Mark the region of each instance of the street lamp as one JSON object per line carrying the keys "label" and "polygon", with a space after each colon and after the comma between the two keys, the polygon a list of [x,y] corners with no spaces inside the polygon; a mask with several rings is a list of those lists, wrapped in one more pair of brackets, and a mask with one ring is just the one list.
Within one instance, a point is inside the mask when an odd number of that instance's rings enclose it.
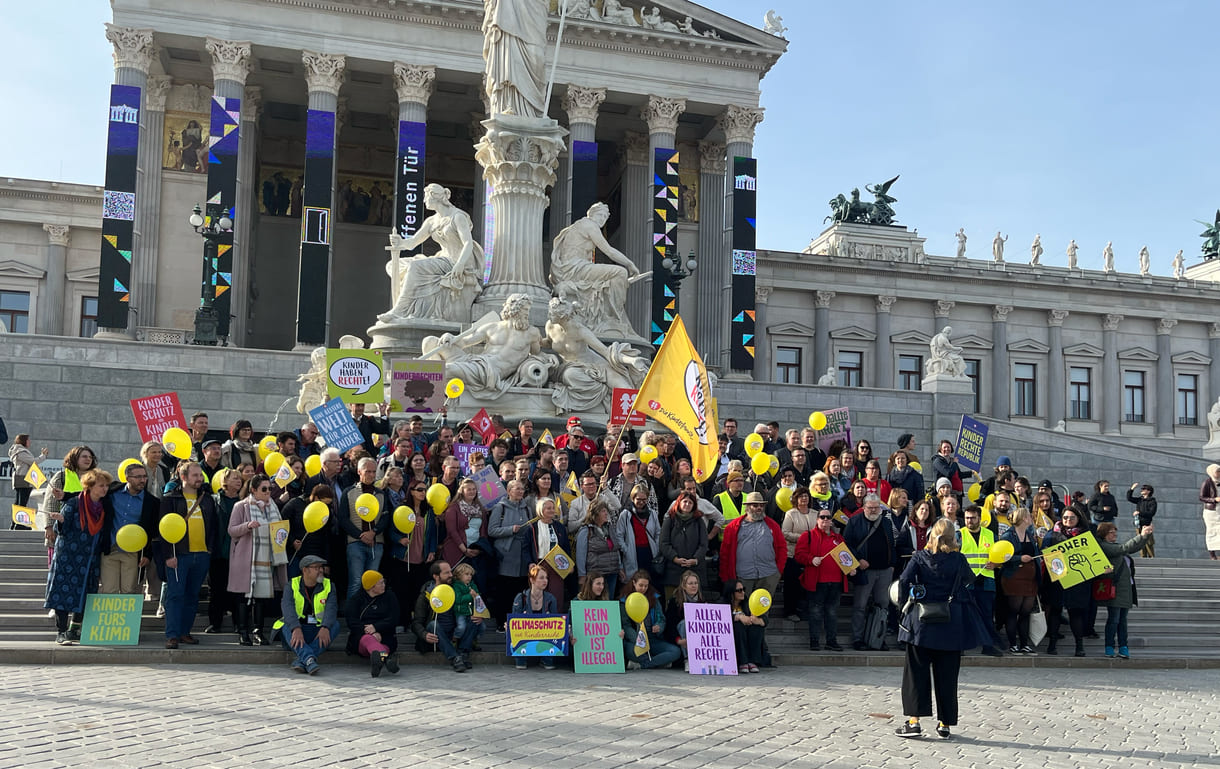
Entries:
{"label": "street lamp", "polygon": [[198,345],[217,345],[218,316],[214,304],[216,296],[216,276],[218,269],[218,248],[220,240],[232,229],[233,222],[219,204],[208,203],[206,220],[198,203],[189,218],[189,222],[196,233],[203,237],[205,244],[204,248],[203,293],[201,303],[194,317],[194,343]]}
{"label": "street lamp", "polygon": [[698,266],[693,248],[684,262],[680,256],[676,259],[665,257],[662,262],[662,267],[671,275],[676,286],[680,287],[681,281],[693,274]]}

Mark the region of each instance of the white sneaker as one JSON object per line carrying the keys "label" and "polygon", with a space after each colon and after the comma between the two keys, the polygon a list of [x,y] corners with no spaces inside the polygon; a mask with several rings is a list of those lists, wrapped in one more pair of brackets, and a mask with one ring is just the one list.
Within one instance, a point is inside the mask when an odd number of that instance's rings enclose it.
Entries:
{"label": "white sneaker", "polygon": [[685,672],[689,672],[689,660],[687,659],[688,660],[684,660],[684,670]]}

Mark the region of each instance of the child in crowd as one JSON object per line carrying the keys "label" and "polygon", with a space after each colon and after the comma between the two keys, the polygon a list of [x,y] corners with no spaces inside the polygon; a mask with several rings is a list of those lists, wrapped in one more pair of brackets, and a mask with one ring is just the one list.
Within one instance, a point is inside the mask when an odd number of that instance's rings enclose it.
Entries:
{"label": "child in crowd", "polygon": [[469,564],[461,563],[453,568],[454,580],[453,585],[455,596],[453,611],[456,619],[455,636],[460,637],[464,634],[474,612],[475,598],[480,595],[473,583],[475,569]]}

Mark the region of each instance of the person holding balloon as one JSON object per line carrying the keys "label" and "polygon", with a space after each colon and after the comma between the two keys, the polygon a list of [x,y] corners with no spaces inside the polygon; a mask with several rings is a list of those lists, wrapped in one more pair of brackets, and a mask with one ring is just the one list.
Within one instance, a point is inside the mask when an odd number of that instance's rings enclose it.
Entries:
{"label": "person holding balloon", "polygon": [[[622,605],[622,626],[627,670],[667,668],[681,657],[681,649],[663,638],[667,622],[657,592],[652,589],[651,577],[647,571],[641,569],[632,573],[623,590]],[[637,647],[642,632],[647,640],[647,651],[638,654]]]}
{"label": "person holding balloon", "polygon": [[747,595],[747,587],[741,579],[726,582],[726,597],[731,611],[739,674],[760,673],[764,662],[764,651],[766,622],[762,615],[770,608],[770,593],[762,587]]}
{"label": "person holding balloon", "polygon": [[1041,547],[1032,525],[1032,514],[1025,508],[1017,508],[1010,515],[1011,526],[997,541],[992,550],[1008,543],[1002,552],[1012,554],[1005,562],[1000,575],[1002,589],[1007,606],[1005,622],[1010,654],[1036,654],[1029,639],[1029,621],[1034,608],[1041,578],[1041,565],[1035,562],[1041,552]]}
{"label": "person holding balloon", "polygon": [[271,497],[272,482],[266,475],[258,474],[246,487],[247,494],[234,508],[226,531],[232,539],[229,555],[228,592],[242,596],[236,602],[236,615],[240,645],[248,646],[256,643],[261,646],[270,645],[270,640],[262,633],[266,614],[274,612],[276,594],[282,591],[288,581],[285,555],[276,553],[272,546],[271,524],[282,520],[278,509]]}
{"label": "person holding balloon", "polygon": [[[153,530],[159,516],[159,501],[146,490],[148,474],[143,464],[136,460],[126,460],[119,468],[119,483],[111,486],[104,500],[109,514],[106,533],[102,545],[99,592],[105,594],[136,594],[140,592],[140,570],[148,564],[148,559],[143,551],[147,543],[147,532]],[[128,536],[135,536],[136,540],[119,541],[119,533],[129,526],[137,528],[141,537],[128,528]],[[138,547],[130,547],[142,539]]]}
{"label": "person holding balloon", "polygon": [[[50,568],[48,572],[44,608],[54,610],[57,631],[56,644],[66,645],[79,639],[87,594],[96,592],[100,570],[100,561],[106,519],[113,516],[112,508],[108,516],[109,503],[104,503],[112,477],[103,470],[90,470],[79,479],[80,491],[66,499],[61,507],[47,514],[56,533]],[[69,611],[74,615],[69,626]]]}
{"label": "person holding balloon", "polygon": [[325,527],[331,516],[335,495],[327,484],[317,484],[306,497],[298,497],[288,501],[282,511],[282,517],[290,522],[288,550],[290,554],[287,570],[289,579],[301,576],[301,560],[310,554],[327,561],[329,554],[329,537]]}
{"label": "person holding balloon", "polygon": [[164,602],[166,649],[178,649],[179,643],[198,644],[190,633],[197,612],[200,590],[210,564],[210,553],[216,550],[219,540],[219,519],[214,498],[205,489],[203,472],[198,463],[189,461],[179,464],[178,477],[180,485],[162,499],[160,520],[158,526],[157,560],[164,572],[165,588]]}
{"label": "person holding balloon", "polygon": [[439,649],[457,674],[472,669],[469,658],[478,637],[483,629],[483,618],[472,616],[465,632],[455,637],[457,623],[455,614],[451,611],[457,597],[452,586],[454,577],[450,564],[443,560],[437,560],[429,568],[429,580],[422,587],[416,600],[411,627],[416,638],[415,647],[421,654]]}
{"label": "person holding balloon", "polygon": [[374,570],[380,565],[383,547],[379,540],[389,525],[388,504],[383,490],[376,487],[377,462],[372,457],[366,456],[359,460],[357,467],[358,481],[345,490],[337,506],[337,518],[339,527],[346,536],[346,554],[348,570],[348,583],[346,595],[350,599],[361,587],[361,576],[365,571]]}
{"label": "person holding balloon", "polygon": [[479,497],[476,483],[467,477],[458,484],[457,492],[444,511],[445,535],[442,547],[442,557],[451,564],[469,563],[475,571],[475,582],[480,593],[486,593],[491,570],[490,555],[491,546],[487,531],[489,516]]}

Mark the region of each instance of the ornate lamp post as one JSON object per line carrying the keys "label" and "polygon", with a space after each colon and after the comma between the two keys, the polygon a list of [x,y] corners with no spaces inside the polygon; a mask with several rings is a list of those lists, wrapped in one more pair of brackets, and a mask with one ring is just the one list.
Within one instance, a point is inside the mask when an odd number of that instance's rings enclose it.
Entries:
{"label": "ornate lamp post", "polygon": [[210,203],[207,207],[206,220],[199,205],[195,206],[189,220],[190,225],[204,240],[203,292],[201,302],[194,319],[194,343],[198,345],[217,345],[218,316],[214,304],[216,296],[216,274],[218,267],[218,247],[219,241],[227,231],[232,230],[233,222],[219,204]]}
{"label": "ornate lamp post", "polygon": [[672,276],[675,287],[680,287],[681,281],[693,275],[697,267],[697,261],[693,248],[684,262],[679,255],[676,259],[667,257],[662,260],[662,267]]}

